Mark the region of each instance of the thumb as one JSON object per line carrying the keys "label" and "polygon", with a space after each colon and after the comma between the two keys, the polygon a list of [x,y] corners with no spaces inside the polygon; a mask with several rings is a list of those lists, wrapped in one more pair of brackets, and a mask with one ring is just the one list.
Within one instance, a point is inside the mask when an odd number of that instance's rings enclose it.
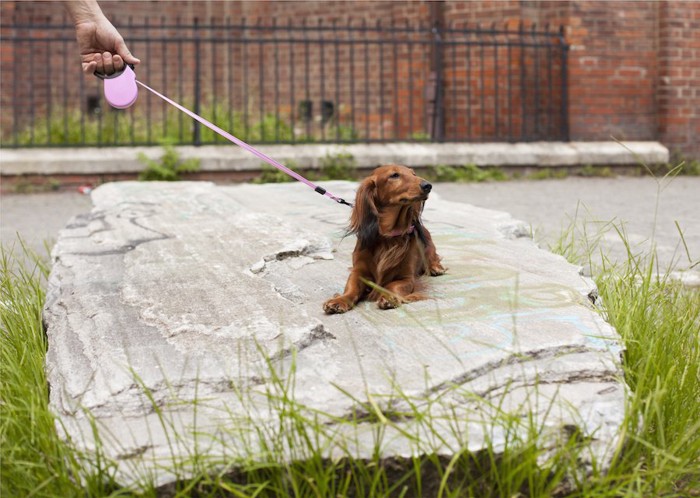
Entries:
{"label": "thumb", "polygon": [[139,64],[140,60],[132,55],[123,39],[122,39],[117,42],[115,47],[117,54],[119,54],[126,63],[133,64]]}

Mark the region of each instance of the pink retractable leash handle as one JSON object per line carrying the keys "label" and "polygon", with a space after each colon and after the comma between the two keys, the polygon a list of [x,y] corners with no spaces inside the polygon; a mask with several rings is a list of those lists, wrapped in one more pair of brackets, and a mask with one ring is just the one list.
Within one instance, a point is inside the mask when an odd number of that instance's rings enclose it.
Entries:
{"label": "pink retractable leash handle", "polygon": [[109,76],[96,73],[94,74],[104,81],[104,94],[107,101],[111,106],[120,109],[125,109],[134,104],[138,96],[138,84],[166,102],[208,127],[213,131],[246,150],[288,175],[312,188],[320,194],[328,197],[340,204],[344,204],[353,207],[350,203],[332,194],[322,187],[316,185],[297,173],[270,157],[198,115],[141,82],[137,80],[132,65],[127,65],[122,71]]}
{"label": "pink retractable leash handle", "polygon": [[123,70],[112,75],[104,75],[97,73],[94,74],[104,81],[104,92],[105,98],[110,105],[119,109],[125,109],[134,104],[138,96],[138,87],[136,83],[136,76],[131,65],[126,65]]}

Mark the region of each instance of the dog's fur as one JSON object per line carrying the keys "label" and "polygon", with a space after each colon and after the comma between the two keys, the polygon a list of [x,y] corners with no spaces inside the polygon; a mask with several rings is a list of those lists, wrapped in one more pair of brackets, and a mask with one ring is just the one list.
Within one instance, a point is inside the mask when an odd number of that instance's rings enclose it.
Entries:
{"label": "dog's fur", "polygon": [[378,168],[359,185],[347,233],[357,235],[357,240],[353,255],[353,266],[343,294],[335,296],[324,303],[323,308],[327,314],[343,313],[354,307],[357,302],[364,298],[378,302],[378,306],[383,309],[395,308],[404,303],[423,299],[417,288],[418,277],[426,273],[435,276],[444,274],[446,270],[441,264],[430,234],[421,222],[421,213],[432,186],[408,167],[397,165],[385,165]]}

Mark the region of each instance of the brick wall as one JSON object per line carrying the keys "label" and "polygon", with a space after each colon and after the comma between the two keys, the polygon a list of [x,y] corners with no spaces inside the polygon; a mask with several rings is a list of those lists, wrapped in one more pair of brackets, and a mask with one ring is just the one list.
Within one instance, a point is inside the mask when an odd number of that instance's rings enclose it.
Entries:
{"label": "brick wall", "polygon": [[[541,1],[537,0],[416,2],[391,1],[369,2],[237,2],[191,1],[173,2],[137,1],[128,3],[106,0],[100,3],[105,13],[119,25],[146,19],[155,24],[176,17],[189,22],[195,17],[222,23],[243,18],[249,23],[271,20],[331,24],[333,20],[390,24],[392,19],[425,24],[438,17],[446,26],[469,24],[523,26],[564,25],[566,38],[571,47],[568,65],[570,138],[576,140],[604,140],[613,137],[624,140],[659,140],[688,157],[700,158],[700,3],[677,0],[654,2],[596,1]],[[481,104],[492,108],[498,98],[502,112],[505,105],[503,88],[490,89],[483,102],[480,97],[466,101],[465,89],[480,85],[474,74],[469,82],[466,74],[445,73],[445,106],[463,105],[474,113],[470,120],[465,111],[460,121],[446,123],[447,131],[470,127],[483,129],[508,126],[532,128],[539,124],[530,122],[507,123],[492,112],[482,123],[479,116]],[[388,100],[403,100],[410,91],[418,120],[424,120],[424,81],[416,80],[429,72],[430,59],[405,52],[399,55],[400,70],[415,86],[401,89],[394,95],[394,88],[374,86],[368,90],[374,95],[382,90]],[[41,19],[57,23],[66,16],[59,2],[21,2],[3,1],[1,5],[4,26],[14,16],[18,22]],[[3,108],[28,96],[11,94],[8,68],[27,53],[12,53],[4,42],[0,53]],[[239,74],[227,62],[218,66],[215,60],[205,58],[199,63],[211,69],[213,76],[242,85]],[[520,54],[502,51],[492,57],[496,62],[485,69],[494,75],[504,70],[506,60],[518,63]],[[393,123],[377,103],[371,114],[372,126],[382,128],[391,137]],[[136,41],[130,45],[134,53],[151,64],[168,64],[157,50],[147,55],[143,43]],[[543,96],[522,95],[509,105],[528,106]],[[47,76],[26,74],[26,80],[36,87],[47,81]],[[396,126],[404,131],[411,127],[405,112]],[[191,54],[183,54],[176,62],[191,63]],[[53,85],[70,85],[54,74]],[[315,93],[336,91],[332,87],[311,89]],[[33,113],[46,103],[38,100],[32,104]],[[235,53],[229,57],[234,62],[243,59],[243,54]],[[326,69],[332,67],[334,55],[328,54]],[[41,94],[29,86],[15,90]],[[93,81],[85,79],[86,89],[97,88]],[[73,50],[74,46],[62,46],[52,50]],[[3,127],[9,113],[2,112]],[[262,92],[262,98],[270,99],[270,93]],[[257,57],[254,49],[246,56]],[[454,56],[446,51],[445,60]],[[154,85],[168,82],[155,80]],[[290,104],[286,112],[294,112]]]}
{"label": "brick wall", "polygon": [[[493,1],[487,0],[476,2],[444,2],[444,22],[446,26],[474,28],[478,26],[489,29],[521,32],[519,36],[509,36],[498,43],[506,42],[510,45],[484,51],[485,64],[482,68],[470,63],[467,69],[471,74],[466,82],[446,74],[446,105],[451,105],[450,86],[456,84],[467,97],[469,104],[464,115],[466,123],[456,122],[452,126],[472,129],[477,134],[493,135],[494,131],[507,129],[514,138],[529,138],[566,136],[566,127],[557,111],[561,104],[562,95],[559,90],[561,79],[561,60],[558,52],[540,46],[545,40],[557,44],[558,37],[542,37],[536,33],[558,30],[559,24],[546,25],[525,12],[525,2],[514,0]],[[481,81],[481,72],[487,75],[486,81]],[[527,43],[527,47],[521,46],[521,42]],[[533,12],[541,11],[539,6]]]}
{"label": "brick wall", "polygon": [[678,152],[691,158],[700,158],[700,2],[663,2],[659,7],[658,86],[658,112],[659,138],[674,152]]}
{"label": "brick wall", "polygon": [[613,137],[623,140],[649,140],[657,138],[656,105],[655,90],[657,75],[656,47],[657,41],[657,4],[653,2],[642,2],[589,1],[571,3],[567,25],[567,38],[571,46],[569,78],[570,87],[570,114],[577,117],[571,121],[572,136],[584,139],[606,139]]}

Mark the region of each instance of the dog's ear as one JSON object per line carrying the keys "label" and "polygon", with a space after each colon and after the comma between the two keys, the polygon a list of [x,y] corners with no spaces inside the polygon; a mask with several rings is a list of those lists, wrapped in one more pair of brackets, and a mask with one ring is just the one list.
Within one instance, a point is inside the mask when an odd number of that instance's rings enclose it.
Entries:
{"label": "dog's ear", "polygon": [[427,243],[424,232],[422,221],[422,214],[425,204],[425,200],[413,208],[412,218],[411,222],[414,227],[419,239],[425,244]]}
{"label": "dog's ear", "polygon": [[366,247],[372,244],[378,235],[378,211],[375,204],[376,190],[376,183],[372,177],[367,177],[361,184],[356,194],[356,198],[350,220],[348,232],[357,235],[362,247]]}

